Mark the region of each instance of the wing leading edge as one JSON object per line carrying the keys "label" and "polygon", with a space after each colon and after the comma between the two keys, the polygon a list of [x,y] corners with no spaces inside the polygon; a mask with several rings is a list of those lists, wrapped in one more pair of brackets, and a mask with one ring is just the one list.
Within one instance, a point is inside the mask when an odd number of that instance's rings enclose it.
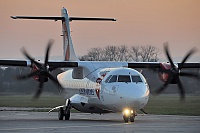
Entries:
{"label": "wing leading edge", "polygon": [[[14,66],[29,67],[33,65],[33,63],[31,61],[27,60],[0,60],[0,66]],[[60,61],[49,61],[48,64],[50,67],[62,68],[66,67],[69,68],[78,67],[78,62],[61,61]]]}
{"label": "wing leading edge", "polygon": [[[161,62],[130,62],[132,63],[128,63],[128,68],[160,68],[161,66]],[[183,64],[182,69],[187,68],[200,68],[200,63],[184,63],[184,66]],[[182,63],[174,63],[178,65],[178,67],[182,65]]]}

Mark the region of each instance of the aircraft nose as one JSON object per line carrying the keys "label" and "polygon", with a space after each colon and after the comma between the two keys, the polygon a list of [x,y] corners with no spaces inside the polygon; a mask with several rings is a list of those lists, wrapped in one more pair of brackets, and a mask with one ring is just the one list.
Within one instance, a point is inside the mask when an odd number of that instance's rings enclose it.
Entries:
{"label": "aircraft nose", "polygon": [[126,102],[124,103],[126,106],[133,107],[136,109],[140,109],[144,107],[147,103],[149,98],[149,90],[147,86],[145,85],[130,85],[128,88],[126,85],[126,88],[121,88],[121,90],[124,90],[120,93],[122,94],[121,97],[120,96],[122,102]]}

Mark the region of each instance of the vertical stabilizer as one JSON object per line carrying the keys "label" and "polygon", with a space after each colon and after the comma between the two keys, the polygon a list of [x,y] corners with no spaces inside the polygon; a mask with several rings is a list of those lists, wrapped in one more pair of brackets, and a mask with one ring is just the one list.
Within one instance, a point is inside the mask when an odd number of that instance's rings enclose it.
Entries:
{"label": "vertical stabilizer", "polygon": [[63,50],[64,54],[63,52],[64,56],[64,60],[69,61],[77,61],[79,60],[76,55],[74,49],[70,33],[69,18],[67,11],[63,6],[63,9],[61,10],[62,14],[62,17],[65,19],[62,21],[62,25],[63,39],[63,48],[64,52]]}
{"label": "vertical stabilizer", "polygon": [[61,14],[62,16],[55,17],[45,16],[44,17],[38,16],[11,16],[12,19],[33,19],[48,20],[52,20],[56,21],[61,20],[62,22],[63,41],[63,48],[64,60],[67,61],[79,61],[79,60],[76,55],[74,49],[70,33],[70,29],[69,22],[72,21],[80,20],[83,21],[116,21],[116,19],[112,18],[97,18],[91,17],[93,18],[83,17],[69,17],[68,14],[67,10],[63,7],[61,10]]}

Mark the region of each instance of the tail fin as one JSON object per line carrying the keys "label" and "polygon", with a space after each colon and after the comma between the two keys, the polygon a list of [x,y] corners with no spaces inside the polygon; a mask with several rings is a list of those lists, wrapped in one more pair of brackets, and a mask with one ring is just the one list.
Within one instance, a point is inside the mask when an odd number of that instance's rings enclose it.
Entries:
{"label": "tail fin", "polygon": [[64,7],[61,11],[62,12],[62,16],[64,19],[64,21],[62,21],[62,25],[63,39],[63,48],[64,52],[63,50],[64,54],[63,52],[64,56],[64,60],[69,61],[77,61],[79,60],[76,55],[74,49],[70,33],[69,18],[67,11]]}
{"label": "tail fin", "polygon": [[11,16],[11,18],[16,19],[37,19],[48,20],[52,20],[56,21],[61,20],[62,22],[63,41],[63,48],[64,60],[69,61],[79,61],[79,60],[76,55],[74,49],[72,41],[70,34],[70,29],[69,22],[75,20],[82,20],[99,21],[116,21],[116,19],[112,18],[92,18],[84,17],[86,18],[78,17],[69,17],[68,14],[67,10],[63,7],[61,10],[62,16],[60,17],[41,17],[25,16]]}

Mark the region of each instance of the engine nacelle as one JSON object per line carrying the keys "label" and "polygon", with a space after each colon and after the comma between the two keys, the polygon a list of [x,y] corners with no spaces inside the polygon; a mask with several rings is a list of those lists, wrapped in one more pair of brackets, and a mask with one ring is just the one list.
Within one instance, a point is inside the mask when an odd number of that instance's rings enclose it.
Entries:
{"label": "engine nacelle", "polygon": [[160,63],[160,70],[158,74],[159,79],[163,82],[166,82],[168,80],[169,76],[169,74],[163,72],[162,70],[170,70],[172,68],[170,63],[167,63],[163,62],[165,63]]}
{"label": "engine nacelle", "polygon": [[[164,72],[167,70],[170,70],[167,72],[173,71],[172,68],[171,64],[167,62],[162,62],[164,63],[160,63],[160,69],[158,74],[159,78],[162,82],[166,82],[167,81],[169,77],[169,73]],[[176,82],[175,78],[173,78],[170,83],[171,84],[177,84],[177,80]],[[178,67],[179,66],[175,65],[175,69],[178,69]]]}
{"label": "engine nacelle", "polygon": [[[37,67],[35,64],[32,64],[32,68],[31,72],[35,72],[36,71],[40,69],[38,68]],[[40,75],[34,75],[33,78],[35,81],[40,82],[41,82],[39,76]],[[44,81],[42,82],[47,82],[48,81],[48,77],[43,78]]]}

